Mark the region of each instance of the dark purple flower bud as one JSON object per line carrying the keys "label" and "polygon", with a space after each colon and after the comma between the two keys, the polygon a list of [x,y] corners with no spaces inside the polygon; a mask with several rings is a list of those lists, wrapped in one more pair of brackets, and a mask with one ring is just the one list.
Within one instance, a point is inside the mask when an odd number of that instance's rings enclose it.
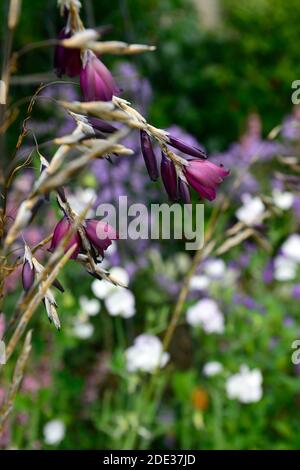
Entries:
{"label": "dark purple flower bud", "polygon": [[171,201],[177,201],[178,199],[177,175],[174,163],[162,152],[161,169],[161,175],[165,189]]}
{"label": "dark purple flower bud", "polygon": [[92,245],[98,252],[102,257],[105,250],[111,245],[112,241],[118,239],[118,236],[115,230],[107,223],[93,219],[87,219],[85,222],[86,227],[85,228],[87,237]]}
{"label": "dark purple flower bud", "polygon": [[[55,71],[58,77],[60,77],[65,74],[70,77],[74,77],[79,75],[81,70],[82,65],[80,53],[80,50],[76,48],[66,48],[61,45],[57,45],[55,48],[54,57],[54,65]],[[65,27],[60,32],[58,36],[59,40],[70,38],[72,35],[71,31],[67,32]]]}
{"label": "dark purple flower bud", "polygon": [[207,155],[204,149],[195,147],[187,144],[181,140],[177,138],[170,135],[168,135],[169,140],[169,144],[173,147],[186,154],[192,156],[196,158],[205,159],[207,158]]}
{"label": "dark purple flower bud", "polygon": [[90,117],[88,117],[88,120],[92,127],[97,130],[104,133],[114,133],[118,129],[109,123],[98,118]]}
{"label": "dark purple flower bud", "polygon": [[147,170],[150,177],[152,181],[156,181],[158,179],[159,175],[156,157],[154,153],[150,137],[145,130],[141,130],[140,133],[141,142],[141,146],[142,152]]}
{"label": "dark purple flower bud", "polygon": [[111,73],[103,63],[97,57],[92,51],[86,51],[83,67],[80,73],[80,85],[85,101],[111,101],[113,95],[119,93],[119,89],[115,83]]}
{"label": "dark purple flower bud", "polygon": [[[65,238],[68,232],[71,228],[71,224],[65,216],[61,221],[59,221],[54,230],[50,248],[47,250],[52,253],[53,253],[63,238]],[[68,243],[67,248],[66,246],[65,252],[74,245],[76,246],[75,250],[72,255],[70,259],[76,259],[80,251],[81,247],[81,240],[80,236],[76,231],[72,236]]]}
{"label": "dark purple flower bud", "polygon": [[22,281],[23,287],[26,293],[30,288],[31,288],[34,282],[35,274],[35,269],[33,265],[32,266],[28,260],[25,260],[22,271]]}
{"label": "dark purple flower bud", "polygon": [[178,187],[179,197],[181,201],[185,204],[189,204],[191,203],[191,199],[189,187],[187,183],[180,178],[178,180]]}

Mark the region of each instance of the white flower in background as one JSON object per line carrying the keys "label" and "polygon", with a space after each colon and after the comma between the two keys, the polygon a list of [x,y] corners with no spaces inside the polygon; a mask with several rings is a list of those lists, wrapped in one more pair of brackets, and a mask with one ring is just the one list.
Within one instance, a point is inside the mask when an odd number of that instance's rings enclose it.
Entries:
{"label": "white flower in background", "polygon": [[263,379],[261,371],[257,369],[250,370],[247,365],[242,365],[239,372],[231,376],[227,379],[226,386],[226,392],[229,399],[235,399],[243,403],[252,403],[257,402],[261,399],[263,394],[262,385]]}
{"label": "white flower in background", "polygon": [[119,287],[110,294],[105,300],[105,305],[108,311],[111,316],[116,316],[120,315],[124,318],[129,318],[135,315],[135,300],[134,296],[131,291]]}
{"label": "white flower in background", "polygon": [[53,445],[58,444],[64,439],[65,433],[65,427],[64,423],[60,420],[53,420],[46,423],[46,424],[43,429],[44,439],[46,443],[46,444]]}
{"label": "white flower in background", "polygon": [[[76,190],[74,194],[72,194],[68,195],[68,201],[70,204],[73,210],[79,214],[84,210],[91,201],[95,201],[97,196],[96,192],[95,190],[91,188],[81,189],[80,188]],[[86,218],[90,218],[95,216],[95,211],[91,208],[88,212]]]}
{"label": "white flower in background", "polygon": [[280,255],[275,258],[274,263],[274,278],[278,281],[290,281],[295,279],[297,274],[297,263],[291,259],[281,255]]}
{"label": "white flower in background", "polygon": [[238,220],[249,226],[255,225],[259,224],[262,220],[262,216],[264,212],[265,208],[264,204],[259,197],[253,197],[249,194],[243,194],[241,197],[243,204],[236,212],[236,216]]}
{"label": "white flower in background", "polygon": [[298,234],[293,234],[288,237],[288,238],[283,244],[281,248],[282,254],[286,257],[296,262],[300,263],[300,235]]}
{"label": "white flower in background", "polygon": [[203,270],[207,276],[213,279],[221,279],[224,275],[226,270],[226,266],[224,261],[221,259],[210,259],[205,262]]}
{"label": "white flower in background", "polygon": [[101,306],[100,302],[96,299],[89,299],[85,296],[81,296],[79,299],[80,309],[81,307],[82,312],[89,316],[94,316],[98,314],[100,312]]}
{"label": "white flower in background", "polygon": [[[91,287],[95,296],[103,300],[104,300],[106,308],[111,316],[121,316],[124,318],[129,318],[136,314],[135,303],[135,299],[133,294],[131,291],[120,286],[116,286],[106,281],[94,280]],[[127,286],[129,282],[129,277],[127,271],[120,267],[114,267],[110,269],[110,275],[123,285]]]}
{"label": "white flower in background", "polygon": [[220,374],[223,370],[223,366],[220,362],[216,361],[212,361],[206,363],[203,368],[203,374],[208,377],[213,376]]}
{"label": "white flower in background", "polygon": [[134,344],[125,351],[126,363],[127,370],[130,372],[142,371],[150,373],[154,371],[159,367],[164,367],[167,363],[169,359],[169,355],[167,352],[163,352],[163,347],[161,342],[159,338],[153,335],[147,334],[141,334],[134,340]]}
{"label": "white flower in background", "polygon": [[102,281],[97,279],[92,282],[91,287],[93,294],[98,298],[102,300],[106,298],[113,289],[114,291],[115,286],[107,281],[103,280]]}
{"label": "white flower in background", "polygon": [[116,278],[118,281],[119,282],[126,286],[128,285],[130,280],[127,272],[124,268],[120,267],[112,267],[109,271],[112,277]]}
{"label": "white flower in background", "polygon": [[94,332],[94,328],[93,324],[83,319],[78,318],[74,320],[73,331],[73,335],[78,338],[81,339],[88,339],[92,337]]}
{"label": "white flower in background", "polygon": [[190,283],[190,289],[195,290],[204,290],[208,288],[210,283],[210,281],[208,277],[203,275],[196,275],[192,277]]}
{"label": "white flower in background", "polygon": [[224,333],[224,318],[222,313],[219,309],[218,305],[213,299],[206,298],[199,301],[194,305],[187,310],[187,322],[192,326],[201,326],[206,333]]}
{"label": "white flower in background", "polygon": [[291,208],[294,202],[294,196],[292,193],[288,192],[283,192],[278,189],[275,188],[272,193],[273,201],[275,205],[279,208],[283,210],[287,210]]}

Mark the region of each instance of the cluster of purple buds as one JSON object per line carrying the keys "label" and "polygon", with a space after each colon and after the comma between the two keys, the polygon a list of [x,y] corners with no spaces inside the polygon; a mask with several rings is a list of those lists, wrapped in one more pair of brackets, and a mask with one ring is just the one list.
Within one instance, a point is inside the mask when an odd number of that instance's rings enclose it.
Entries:
{"label": "cluster of purple buds", "polygon": [[[65,74],[70,77],[80,76],[80,84],[82,93],[85,101],[111,101],[112,97],[120,92],[111,73],[99,58],[90,50],[83,51],[78,48],[67,48],[60,44],[56,46],[54,56],[54,67],[58,78]],[[58,40],[68,39],[79,31],[72,28],[72,23],[71,12],[65,9],[65,16],[67,20],[66,26],[61,30],[58,36]]]}
{"label": "cluster of purple buds", "polygon": [[[94,219],[86,219],[83,225],[85,232],[85,234],[92,247],[96,252],[96,258],[99,256],[103,258],[105,250],[111,245],[112,241],[118,239],[118,236],[115,230],[107,223]],[[57,247],[60,243],[67,235],[72,226],[72,225],[68,218],[65,215],[57,224],[54,230],[50,248],[49,249],[50,252],[54,252]],[[65,249],[65,251],[75,245],[75,249],[70,259],[76,259],[79,254],[83,252],[82,240],[79,232],[77,230],[71,237]]]}
{"label": "cluster of purple buds", "polygon": [[[174,162],[166,152],[162,150],[161,166],[160,171],[162,180],[167,193],[172,202],[179,201],[186,203],[190,203],[191,199],[189,186],[196,190],[200,197],[211,201],[215,199],[217,186],[230,174],[226,169],[207,160],[207,156],[204,150],[187,144],[179,139],[167,134],[167,140],[166,145],[173,147],[185,154],[189,155],[189,158],[184,159],[180,158]],[[151,138],[145,130],[140,131],[142,153],[144,158],[145,164],[151,180],[156,181],[159,177],[159,171],[156,156],[152,145]]]}

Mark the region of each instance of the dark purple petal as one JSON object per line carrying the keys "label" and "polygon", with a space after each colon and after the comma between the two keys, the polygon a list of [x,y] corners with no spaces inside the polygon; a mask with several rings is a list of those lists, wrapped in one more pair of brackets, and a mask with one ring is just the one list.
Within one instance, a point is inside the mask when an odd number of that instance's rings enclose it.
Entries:
{"label": "dark purple petal", "polygon": [[[81,68],[82,66],[80,54],[80,49],[71,48],[73,49],[63,47],[62,45],[58,45],[55,47],[54,58],[54,68],[58,78],[65,74],[70,77],[74,77],[80,74]],[[65,27],[60,32],[58,36],[59,40],[70,38],[72,36],[71,32],[66,32]]]}
{"label": "dark purple petal", "polygon": [[161,170],[161,176],[167,193],[171,201],[176,201],[178,200],[177,181],[177,175],[176,170],[174,164],[170,159],[166,157],[164,153],[162,151]]}
{"label": "dark purple petal", "polygon": [[22,274],[22,281],[23,287],[26,292],[31,288],[34,282],[35,274],[35,268],[32,266],[31,268],[29,261],[28,263],[27,259],[23,265]]}
{"label": "dark purple petal", "polygon": [[189,204],[191,203],[191,199],[189,187],[187,183],[180,178],[178,180],[178,187],[179,197],[181,201],[185,204]]}
{"label": "dark purple petal", "polygon": [[186,154],[192,156],[196,158],[206,159],[207,155],[204,149],[198,148],[195,147],[187,144],[181,140],[177,138],[170,135],[168,135],[169,140],[169,144],[173,147]]}
{"label": "dark purple petal", "polygon": [[140,131],[141,146],[142,152],[147,170],[150,177],[152,181],[156,181],[158,179],[159,175],[157,162],[156,157],[154,153],[150,137],[144,130]]}
{"label": "dark purple petal", "polygon": [[99,132],[108,133],[114,133],[118,129],[109,123],[98,118],[90,117],[88,117],[88,120],[94,129],[101,131]]}

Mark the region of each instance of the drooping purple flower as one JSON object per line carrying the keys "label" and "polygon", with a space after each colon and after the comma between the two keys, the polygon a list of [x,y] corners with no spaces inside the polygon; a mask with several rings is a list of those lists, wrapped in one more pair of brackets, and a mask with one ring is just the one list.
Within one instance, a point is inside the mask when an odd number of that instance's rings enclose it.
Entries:
{"label": "drooping purple flower", "polygon": [[22,282],[24,291],[27,292],[32,286],[34,282],[35,276],[35,269],[33,265],[27,260],[25,260],[22,270]]}
{"label": "drooping purple flower", "polygon": [[150,137],[147,133],[146,131],[142,130],[140,132],[141,146],[142,152],[147,170],[150,177],[152,181],[156,181],[158,179],[159,175],[157,162],[152,145]]}
{"label": "drooping purple flower", "polygon": [[191,145],[186,144],[185,142],[169,134],[168,137],[169,141],[169,145],[188,155],[192,156],[199,159],[206,159],[207,155],[204,149],[195,147]]}
{"label": "drooping purple flower", "polygon": [[178,180],[175,166],[172,160],[170,160],[162,151],[161,168],[161,175],[165,189],[171,201],[178,201]]}
{"label": "drooping purple flower", "polygon": [[80,85],[85,101],[111,101],[113,95],[118,94],[120,90],[117,86],[111,73],[103,63],[92,51],[89,50],[85,52],[83,64],[80,74]]}
{"label": "drooping purple flower", "polygon": [[[54,230],[50,248],[48,250],[49,252],[53,253],[61,241],[66,236],[68,232],[71,228],[71,222],[65,217],[59,221],[56,226]],[[76,259],[81,249],[81,239],[79,234],[76,231],[72,236],[67,245],[65,249],[65,252],[73,246],[75,245],[76,248],[71,257],[71,259]]]}
{"label": "drooping purple flower", "polygon": [[188,183],[199,193],[200,197],[207,199],[211,201],[215,199],[216,195],[216,190],[218,186],[230,172],[222,167],[218,166],[211,162],[207,160],[200,160],[189,160],[188,164],[183,167],[183,171]]}
{"label": "drooping purple flower", "polygon": [[102,221],[99,221],[95,219],[86,219],[85,222],[85,229],[87,237],[92,245],[94,246],[100,255],[104,256],[104,251],[111,245],[112,241],[118,239],[118,236],[116,232],[109,224]]}
{"label": "drooping purple flower", "polygon": [[[54,65],[55,71],[58,77],[60,77],[65,74],[70,77],[74,77],[79,75],[81,70],[82,65],[81,61],[80,50],[76,48],[66,48],[60,44],[55,47],[54,58]],[[65,28],[63,28],[58,35],[58,39],[61,40],[69,38],[72,36],[72,33]]]}

